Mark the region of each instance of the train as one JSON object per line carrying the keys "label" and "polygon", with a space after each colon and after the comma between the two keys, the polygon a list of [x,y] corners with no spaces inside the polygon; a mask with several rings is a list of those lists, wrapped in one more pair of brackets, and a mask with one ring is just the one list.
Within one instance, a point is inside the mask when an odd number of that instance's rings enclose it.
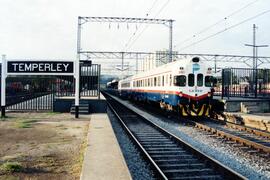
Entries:
{"label": "train", "polygon": [[223,102],[213,98],[215,79],[213,76],[212,68],[198,57],[194,57],[175,61],[165,64],[153,69],[122,79],[117,82],[116,81],[109,83],[110,87],[110,91],[116,93],[121,97],[126,99],[130,99],[151,104],[152,103],[158,104],[161,109],[177,112],[181,116],[211,116],[224,113],[224,104]]}

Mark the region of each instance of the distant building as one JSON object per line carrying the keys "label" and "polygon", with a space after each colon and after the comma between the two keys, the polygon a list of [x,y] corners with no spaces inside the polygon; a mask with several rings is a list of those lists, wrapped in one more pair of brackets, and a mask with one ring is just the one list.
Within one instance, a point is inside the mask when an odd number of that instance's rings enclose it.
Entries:
{"label": "distant building", "polygon": [[[169,63],[169,52],[168,50],[165,50],[161,51],[157,51],[154,53],[150,55],[145,57],[145,58],[139,65],[139,70],[142,71],[147,71],[162,65]],[[177,58],[178,51],[173,51],[172,54],[172,61],[175,61]]]}

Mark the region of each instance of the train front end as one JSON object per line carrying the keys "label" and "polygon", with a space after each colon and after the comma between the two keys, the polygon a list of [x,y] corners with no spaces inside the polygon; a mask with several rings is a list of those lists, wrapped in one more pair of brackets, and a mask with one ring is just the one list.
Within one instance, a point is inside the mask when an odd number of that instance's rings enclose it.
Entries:
{"label": "train front end", "polygon": [[214,106],[219,103],[213,99],[213,93],[214,79],[212,75],[212,68],[204,63],[202,63],[198,57],[194,57],[193,59],[184,66],[180,66],[176,73],[177,75],[174,76],[174,86],[176,86],[179,98],[178,105],[178,109],[180,116],[208,116],[212,115],[216,108]]}

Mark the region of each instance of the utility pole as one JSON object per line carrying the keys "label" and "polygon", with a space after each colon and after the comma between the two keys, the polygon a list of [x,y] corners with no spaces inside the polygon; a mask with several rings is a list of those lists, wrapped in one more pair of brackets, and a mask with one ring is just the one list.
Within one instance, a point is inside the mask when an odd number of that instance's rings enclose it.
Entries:
{"label": "utility pole", "polygon": [[[268,45],[256,45],[256,30],[258,27],[257,28],[255,24],[253,24],[253,42],[252,46],[251,44],[245,44],[245,46],[248,46],[253,47],[253,83],[255,83],[255,98],[257,98],[257,76],[258,60],[258,48],[263,47],[268,47]],[[252,88],[254,88],[253,85],[252,83]]]}
{"label": "utility pole", "polygon": [[173,33],[172,35],[173,31],[172,33],[173,29],[173,20],[169,20],[169,62],[172,62],[173,60],[172,54],[173,52],[172,53],[173,49],[172,51],[173,45],[172,46],[173,37]]}
{"label": "utility pole", "polygon": [[257,54],[258,48],[263,47],[268,47],[268,45],[256,45],[256,29],[258,28],[254,23],[253,25],[253,44],[245,44],[245,46],[248,46],[253,47],[253,69],[257,69],[258,67],[257,59],[258,53]]}

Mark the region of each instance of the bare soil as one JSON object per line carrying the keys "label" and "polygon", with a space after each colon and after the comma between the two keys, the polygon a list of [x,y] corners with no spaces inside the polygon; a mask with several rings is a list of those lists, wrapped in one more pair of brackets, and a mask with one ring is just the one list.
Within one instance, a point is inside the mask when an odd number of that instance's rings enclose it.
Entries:
{"label": "bare soil", "polygon": [[[90,116],[84,116],[79,119],[75,119],[73,115],[66,113],[57,114],[53,113],[7,113],[8,117],[4,119],[0,119],[0,179],[32,179],[42,179],[46,180],[51,179],[79,179],[80,175],[84,152],[86,145],[87,133],[89,124]],[[18,172],[10,172],[3,168],[5,163],[9,162],[19,163],[22,167]]]}

